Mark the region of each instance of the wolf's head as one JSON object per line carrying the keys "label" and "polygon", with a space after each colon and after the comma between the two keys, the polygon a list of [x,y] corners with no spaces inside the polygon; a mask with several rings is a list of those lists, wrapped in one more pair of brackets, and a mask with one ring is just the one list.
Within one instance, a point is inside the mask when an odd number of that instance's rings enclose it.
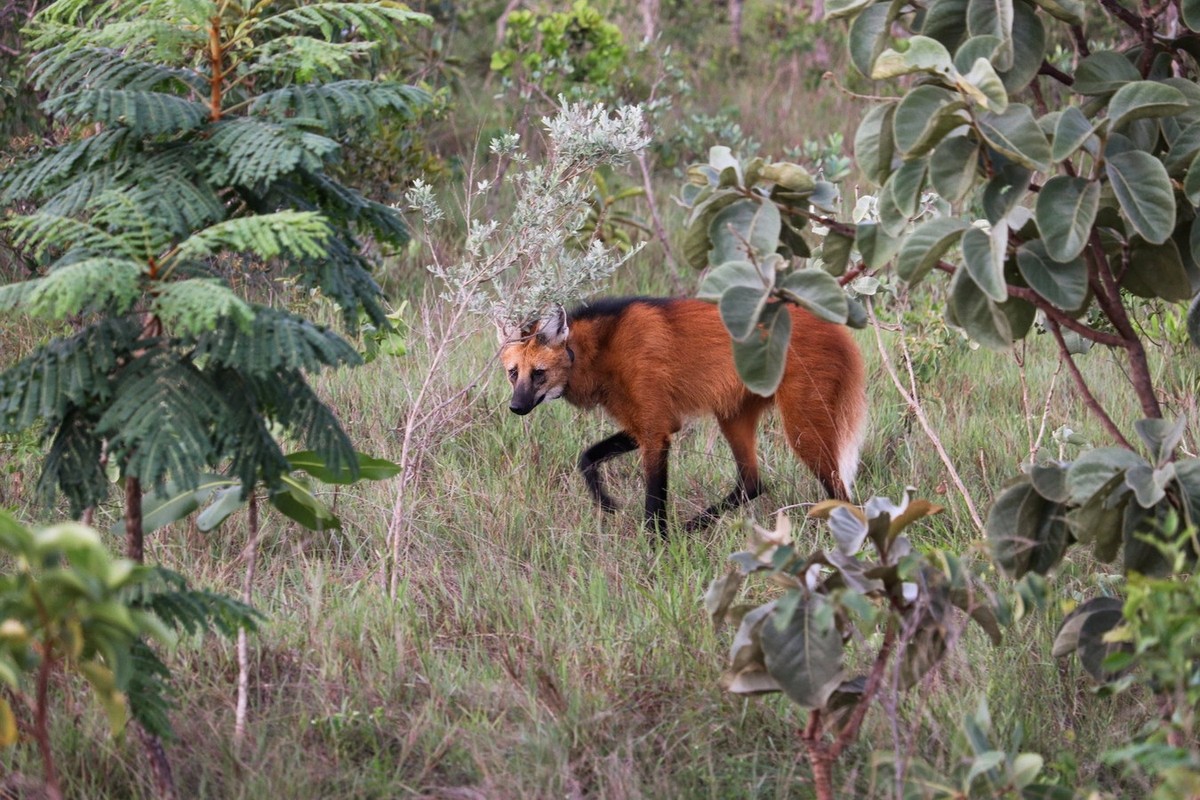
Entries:
{"label": "wolf's head", "polygon": [[566,390],[575,355],[568,346],[569,328],[565,310],[559,305],[549,316],[524,328],[500,328],[502,346],[500,357],[513,389],[509,410],[523,416],[544,401],[561,397]]}

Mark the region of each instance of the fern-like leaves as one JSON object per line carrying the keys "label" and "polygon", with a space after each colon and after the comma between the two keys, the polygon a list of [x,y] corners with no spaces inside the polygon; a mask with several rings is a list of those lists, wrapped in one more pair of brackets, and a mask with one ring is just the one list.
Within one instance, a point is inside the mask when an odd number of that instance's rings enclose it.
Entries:
{"label": "fern-like leaves", "polygon": [[402,114],[411,114],[417,106],[428,102],[429,94],[417,88],[397,83],[383,83],[365,80],[344,80],[331,83],[285,87],[259,95],[249,108],[253,114],[265,114],[277,120],[296,118],[317,120],[328,133],[341,133],[360,125],[372,126],[377,123],[380,113],[388,110]]}
{"label": "fern-like leaves", "polygon": [[173,95],[142,90],[88,89],[56,95],[44,103],[45,110],[55,116],[88,121],[128,128],[134,136],[150,136],[188,131],[198,127],[208,119],[209,109],[204,104]]}
{"label": "fern-like leaves", "polygon": [[320,258],[326,254],[325,243],[331,232],[327,222],[320,214],[308,211],[281,211],[275,213],[229,219],[195,233],[179,245],[174,254],[174,258],[191,259],[213,255],[228,250],[251,253],[265,259],[286,255],[298,258]]}
{"label": "fern-like leaves", "polygon": [[162,321],[168,332],[178,336],[192,337],[225,325],[231,325],[242,332],[249,331],[253,323],[254,313],[252,307],[223,283],[215,279],[191,279],[168,283],[153,300],[152,310]]}
{"label": "fern-like leaves", "polygon": [[393,37],[395,26],[414,23],[428,24],[432,21],[428,15],[416,12],[400,4],[388,2],[325,2],[296,7],[264,18],[260,23],[262,31],[267,34],[282,35],[319,31],[328,41],[345,31],[352,30],[364,38],[385,40]]}

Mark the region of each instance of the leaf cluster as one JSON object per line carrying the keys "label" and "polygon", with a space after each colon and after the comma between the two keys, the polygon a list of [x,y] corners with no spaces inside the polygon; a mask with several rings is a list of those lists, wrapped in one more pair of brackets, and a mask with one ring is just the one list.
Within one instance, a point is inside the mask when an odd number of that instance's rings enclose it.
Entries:
{"label": "leaf cluster", "polygon": [[[801,234],[809,227],[814,208],[832,212],[837,203],[837,189],[831,182],[814,179],[803,167],[791,162],[768,162],[758,157],[743,165],[726,146],[711,147],[708,163],[692,165],[678,202],[689,212],[683,248],[684,259],[695,269],[709,268],[698,291],[698,297],[717,303],[723,321],[733,340],[735,363],[744,382],[754,392],[766,396],[773,394],[781,379],[793,323],[787,304],[797,304],[822,320],[861,326],[866,322],[866,311],[843,291],[836,277],[844,275],[850,254],[850,239],[834,231],[827,231],[821,247],[814,252]],[[816,266],[791,268],[794,257],[819,259]]]}
{"label": "leaf cluster", "polygon": [[[158,735],[169,736],[170,673],[150,644],[172,645],[179,635],[216,632],[229,638],[242,628],[253,630],[258,615],[242,603],[214,593],[192,589],[179,574],[112,557],[94,530],[71,522],[32,531],[0,511],[0,551],[15,567],[0,577],[0,682],[18,697],[28,699],[35,706],[48,701],[34,686],[52,671],[64,670],[84,680],[106,712],[114,735],[121,732],[130,716]],[[7,698],[0,698],[0,746],[10,746],[18,739],[18,723]],[[38,716],[42,719],[49,709],[38,706]]]}
{"label": "leaf cluster", "polygon": [[[827,519],[836,547],[803,555],[792,541],[790,521],[780,513],[774,531],[755,526],[750,549],[730,556],[737,567],[708,586],[704,605],[718,627],[731,622],[737,626],[722,684],[730,692],[748,694],[782,691],[798,704],[825,714],[826,722],[837,722],[838,738],[853,739],[865,709],[881,686],[884,671],[896,656],[900,687],[910,688],[940,661],[949,643],[951,615],[956,608],[970,615],[996,643],[1006,610],[991,598],[965,561],[943,553],[932,559],[916,551],[904,530],[910,525],[942,509],[926,501],[911,499],[906,494],[898,505],[884,498],[873,498],[862,508],[840,501],[827,501],[812,508],[809,516]],[[734,602],[747,576],[762,571],[786,593],[764,605],[739,605]],[[883,632],[883,645],[866,659],[873,664],[868,675],[848,676],[845,666],[847,648],[862,642],[879,641],[876,632]]]}

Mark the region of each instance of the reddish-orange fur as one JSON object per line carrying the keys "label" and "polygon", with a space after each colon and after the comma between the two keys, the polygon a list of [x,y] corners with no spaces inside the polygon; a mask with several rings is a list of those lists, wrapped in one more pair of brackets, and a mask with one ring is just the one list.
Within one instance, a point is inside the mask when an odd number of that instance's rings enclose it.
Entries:
{"label": "reddish-orange fur", "polygon": [[827,323],[798,308],[791,308],[793,328],[783,379],[774,397],[764,398],[750,392],[737,375],[732,356],[732,344],[715,305],[692,299],[653,299],[637,298],[578,308],[568,320],[550,320],[504,348],[501,357],[514,383],[513,410],[525,414],[541,401],[560,395],[579,408],[603,407],[628,437],[614,436],[586,451],[580,464],[592,492],[605,508],[612,505],[602,490],[596,465],[635,446],[641,451],[647,483],[647,522],[664,531],[667,457],[671,438],[691,416],[714,415],[738,465],[738,483],[733,493],[692,522],[696,527],[761,492],[755,444],[758,419],[773,404],[779,406],[787,438],[799,458],[809,466],[832,496],[847,499],[866,417],[864,368],[858,348],[844,326]]}

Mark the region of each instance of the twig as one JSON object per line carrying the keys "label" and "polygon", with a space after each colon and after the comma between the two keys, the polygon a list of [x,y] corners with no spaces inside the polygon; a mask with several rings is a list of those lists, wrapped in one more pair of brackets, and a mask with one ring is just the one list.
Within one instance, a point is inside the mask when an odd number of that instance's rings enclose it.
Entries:
{"label": "twig", "polygon": [[1048,319],[1047,323],[1057,342],[1075,381],[1083,396],[1085,404],[1098,418],[1105,429],[1114,439],[1117,443],[1129,449],[1134,449],[1102,407],[1091,391],[1069,352],[1058,323],[1052,319]]}
{"label": "twig", "polygon": [[[249,690],[249,669],[248,636],[245,626],[238,629],[237,648],[238,669],[237,698],[233,739],[235,752],[240,751],[245,737]],[[252,492],[248,505],[248,535],[242,558],[246,561],[246,571],[244,576],[242,598],[243,602],[249,605],[252,599],[252,592],[257,562],[257,547],[259,536],[259,524],[256,497]]]}
{"label": "twig", "polygon": [[894,385],[913,413],[947,469],[949,476],[965,502],[969,514],[979,533],[983,533],[985,527],[970,495],[924,411],[922,404],[916,396],[915,381],[911,367],[911,359],[901,336],[901,348],[909,372],[912,391],[905,388],[882,340],[881,330],[872,302],[868,300],[865,306],[875,334],[878,349],[886,370]]}

